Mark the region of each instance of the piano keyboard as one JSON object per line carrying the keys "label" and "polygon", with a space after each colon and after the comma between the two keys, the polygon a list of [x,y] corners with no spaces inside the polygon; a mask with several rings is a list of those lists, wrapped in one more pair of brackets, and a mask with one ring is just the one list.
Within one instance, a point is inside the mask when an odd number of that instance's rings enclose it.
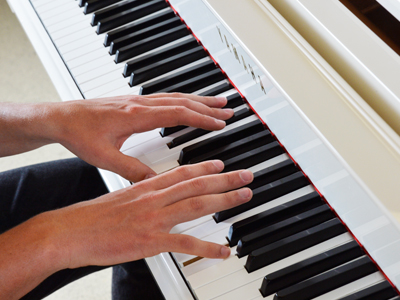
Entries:
{"label": "piano keyboard", "polygon": [[[181,165],[217,158],[223,160],[226,167],[225,171],[247,168],[254,172],[255,179],[251,186],[254,196],[250,202],[238,207],[175,226],[171,232],[192,235],[206,241],[231,245],[233,254],[226,260],[205,259],[177,253],[171,254],[183,275],[191,294],[199,299],[400,299],[397,292],[381,271],[365,250],[358,244],[336,214],[342,210],[335,201],[329,202],[329,190],[336,187],[336,183],[350,175],[338,167],[316,180],[308,176],[307,168],[298,168],[304,153],[310,150],[318,162],[319,154],[313,153],[314,148],[321,150],[319,139],[308,137],[307,143],[299,144],[276,139],[285,128],[276,127],[276,111],[285,112],[285,123],[297,121],[283,95],[275,85],[240,48],[229,34],[218,21],[204,14],[205,26],[198,20],[186,22],[184,7],[191,6],[199,15],[208,8],[200,1],[179,0],[170,2],[197,36],[192,33],[164,0],[79,0],[30,0],[35,10],[83,96],[90,98],[170,92],[194,93],[201,95],[222,95],[228,97],[228,106],[234,108],[235,114],[222,131],[214,132],[191,128],[163,128],[151,132],[132,136],[121,148],[124,153],[138,158],[159,173]],[[233,57],[241,71],[229,74],[230,82],[216,64],[216,60],[225,72],[228,58]],[[211,31],[215,32],[213,41],[200,45],[196,39]],[[329,207],[315,190],[315,186],[327,197]],[[335,161],[324,162],[322,167],[330,168]],[[364,232],[359,241],[364,242],[369,232]],[[231,82],[240,87],[240,95]],[[245,95],[248,102],[241,98],[241,94]],[[205,49],[213,53],[212,59]],[[398,284],[391,276],[392,283]],[[264,125],[264,121],[273,134]]]}

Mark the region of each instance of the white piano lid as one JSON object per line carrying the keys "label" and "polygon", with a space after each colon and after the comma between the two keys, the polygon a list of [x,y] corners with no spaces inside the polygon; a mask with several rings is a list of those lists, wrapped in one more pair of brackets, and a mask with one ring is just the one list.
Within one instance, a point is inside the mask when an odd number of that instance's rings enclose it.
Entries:
{"label": "white piano lid", "polygon": [[400,0],[377,0],[381,5],[395,17],[400,21]]}

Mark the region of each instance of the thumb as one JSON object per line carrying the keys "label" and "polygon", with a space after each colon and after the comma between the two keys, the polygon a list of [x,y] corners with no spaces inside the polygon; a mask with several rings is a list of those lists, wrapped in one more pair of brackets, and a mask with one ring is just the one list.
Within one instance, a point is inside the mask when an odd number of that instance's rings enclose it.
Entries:
{"label": "thumb", "polygon": [[149,167],[141,162],[137,159],[133,157],[124,154],[115,148],[107,152],[108,156],[106,160],[108,163],[103,167],[113,172],[118,174],[128,180],[134,182],[138,182],[153,176],[157,175],[157,173]]}

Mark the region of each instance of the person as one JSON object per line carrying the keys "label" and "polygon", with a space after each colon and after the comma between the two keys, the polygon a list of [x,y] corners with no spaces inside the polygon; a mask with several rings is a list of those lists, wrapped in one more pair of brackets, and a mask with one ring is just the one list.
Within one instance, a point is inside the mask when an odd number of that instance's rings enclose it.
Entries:
{"label": "person", "polygon": [[[185,125],[211,130],[221,130],[225,125],[225,120],[233,115],[232,109],[223,109],[227,99],[222,97],[204,97],[176,93],[144,96],[126,96],[88,100],[80,100],[55,103],[19,104],[0,103],[0,156],[7,156],[28,151],[52,143],[60,143],[80,158],[3,172],[0,177],[0,299],[37,299],[45,296],[61,286],[86,274],[108,266],[128,266],[119,270],[119,279],[112,279],[114,283],[124,283],[128,290],[112,291],[116,299],[152,299],[152,288],[147,288],[140,278],[129,281],[122,273],[132,272],[141,273],[147,281],[149,275],[141,259],[165,252],[177,252],[211,258],[227,258],[231,250],[225,246],[199,240],[191,236],[169,233],[172,227],[179,223],[184,222],[247,202],[252,198],[252,191],[245,186],[253,180],[253,174],[246,169],[220,174],[224,167],[222,162],[217,160],[179,167],[159,175],[135,158],[124,155],[120,149],[125,140],[134,133],[144,132],[155,128]],[[112,171],[135,183],[124,189],[108,193],[94,166]],[[140,295],[135,298],[130,293]]]}

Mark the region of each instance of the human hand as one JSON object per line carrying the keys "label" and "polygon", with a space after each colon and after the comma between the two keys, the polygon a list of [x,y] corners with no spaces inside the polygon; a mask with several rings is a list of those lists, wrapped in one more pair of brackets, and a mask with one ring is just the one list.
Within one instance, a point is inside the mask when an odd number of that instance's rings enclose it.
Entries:
{"label": "human hand", "polygon": [[127,138],[133,134],[151,130],[160,127],[168,127],[180,125],[186,125],[211,130],[220,130],[226,125],[224,121],[233,115],[232,109],[219,109],[226,104],[226,98],[206,97],[176,93],[174,94],[158,94],[146,96],[125,96],[90,100],[65,102],[57,106],[58,111],[54,116],[55,129],[52,133],[53,139],[60,143],[82,159],[95,166],[112,171],[133,182],[137,182],[150,175],[156,175],[153,170],[135,158],[124,155],[119,150]]}
{"label": "human hand", "polygon": [[248,188],[237,189],[248,184],[254,179],[250,171],[236,171],[228,173],[218,174],[224,167],[222,161],[209,161],[200,164],[183,166],[168,172],[140,182],[132,186],[103,196],[93,200],[80,203],[58,210],[43,214],[52,230],[51,239],[60,251],[57,261],[63,265],[59,268],[74,268],[87,265],[111,265],[153,256],[162,252],[177,252],[212,258],[227,258],[230,253],[229,247],[199,240],[190,236],[179,234],[169,234],[172,227],[179,223],[186,222],[217,211],[225,210],[249,201],[252,196],[252,191]]}

